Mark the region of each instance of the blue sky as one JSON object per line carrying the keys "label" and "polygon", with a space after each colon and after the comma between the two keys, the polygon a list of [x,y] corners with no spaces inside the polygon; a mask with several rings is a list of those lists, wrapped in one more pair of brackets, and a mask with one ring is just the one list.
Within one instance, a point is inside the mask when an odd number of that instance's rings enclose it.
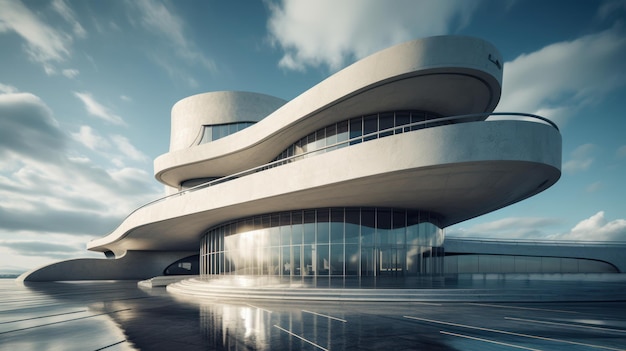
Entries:
{"label": "blue sky", "polygon": [[470,35],[486,39],[497,46],[505,59],[502,100],[497,110],[536,113],[555,120],[563,135],[563,176],[555,186],[529,200],[446,229],[448,236],[465,236],[567,240],[626,240],[626,115],[626,1],[504,1],[500,0],[386,1],[382,0],[266,1],[113,1],[32,1],[0,0],[0,273],[19,272],[61,259],[102,256],[85,250],[86,241],[108,234],[136,207],[163,195],[163,187],[153,179],[152,160],[169,149],[170,109],[175,102],[192,94],[220,90],[254,91],[290,100],[353,61],[397,43],[426,36],[446,34]]}

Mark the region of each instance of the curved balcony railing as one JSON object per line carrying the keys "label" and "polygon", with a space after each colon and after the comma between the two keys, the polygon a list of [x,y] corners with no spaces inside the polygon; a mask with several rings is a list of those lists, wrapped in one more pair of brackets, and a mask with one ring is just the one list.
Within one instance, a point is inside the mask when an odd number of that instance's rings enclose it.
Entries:
{"label": "curved balcony railing", "polygon": [[[385,129],[378,130],[369,134],[365,134],[307,152],[273,161],[269,163],[204,183],[195,186],[157,199],[140,206],[125,217],[124,221],[141,209],[162,201],[212,186],[286,164],[328,151],[349,146],[353,144],[377,139],[380,134],[390,135],[420,130],[428,128],[441,126],[444,123],[463,123],[463,121],[475,121],[479,118],[497,116],[522,117],[526,119],[533,119],[547,124],[559,131],[557,125],[550,120],[544,117],[527,113],[505,112],[494,112],[490,113],[480,113],[443,117],[421,121]],[[419,129],[414,129],[414,127],[422,127]]]}

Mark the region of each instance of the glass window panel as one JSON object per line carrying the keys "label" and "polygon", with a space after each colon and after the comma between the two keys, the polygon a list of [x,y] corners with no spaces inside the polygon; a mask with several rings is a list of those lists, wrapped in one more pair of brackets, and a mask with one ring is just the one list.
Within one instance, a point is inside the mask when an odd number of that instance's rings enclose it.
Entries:
{"label": "glass window panel", "polygon": [[336,125],[337,130],[337,134],[336,138],[338,143],[341,142],[348,140],[349,137],[348,132],[348,121],[344,121],[337,123],[337,127]]}
{"label": "glass window panel", "polygon": [[384,130],[393,128],[394,126],[394,114],[395,113],[392,112],[388,113],[381,113],[379,117],[379,130],[381,131],[380,136],[381,137],[387,136],[393,134],[393,130],[385,131]]}
{"label": "glass window panel", "polygon": [[317,275],[328,275],[330,271],[329,244],[323,244],[321,245],[317,245]]}
{"label": "glass window panel", "polygon": [[291,249],[291,246],[283,246],[282,249],[282,264],[281,268],[283,277],[284,276],[290,276],[292,271]]}
{"label": "glass window panel", "polygon": [[[350,127],[349,133],[350,139],[357,138],[363,135],[362,132],[362,120],[361,116],[356,118],[350,119],[349,129]],[[350,145],[356,144],[362,142],[360,141],[362,140],[359,139],[355,140],[351,140]]]}
{"label": "glass window panel", "polygon": [[303,225],[302,224],[303,219],[302,218],[302,211],[292,212],[292,244],[296,245],[297,244],[301,244],[302,242]]}
{"label": "glass window panel", "polygon": [[[395,115],[395,126],[400,126],[405,125],[411,123],[411,121],[410,112],[402,111],[404,112],[396,112]],[[400,133],[404,131],[408,131],[410,129],[408,128],[403,129],[405,130],[400,129],[396,129],[396,134]]]}
{"label": "glass window panel", "polygon": [[211,139],[214,141],[219,139],[220,137],[221,129],[220,131],[220,126],[212,126],[212,135]]}
{"label": "glass window panel", "polygon": [[339,244],[331,244],[330,261],[330,275],[343,275],[344,265],[344,247],[343,243]]}
{"label": "glass window panel", "polygon": [[281,242],[280,245],[291,245],[292,232],[292,228],[289,224],[285,226],[281,226],[280,229]]}
{"label": "glass window panel", "polygon": [[[371,115],[369,116],[365,116],[363,120],[363,134],[364,136],[378,131],[378,115]],[[364,137],[364,141],[375,139],[378,138],[376,134],[370,136]]]}
{"label": "glass window panel", "polygon": [[307,153],[309,151],[308,144],[308,138],[306,137],[302,139],[301,140],[300,144],[302,151],[302,153]]}
{"label": "glass window panel", "polygon": [[360,258],[359,249],[359,244],[345,244],[345,274],[354,276],[358,275],[359,271],[359,262]]}
{"label": "glass window panel", "polygon": [[371,247],[361,247],[361,276],[374,276],[376,272],[375,267],[376,259],[375,261],[375,256],[376,251]]}
{"label": "glass window panel", "polygon": [[375,210],[367,208],[361,210],[361,242],[364,244],[373,244],[374,242],[375,225],[376,217]]}
{"label": "glass window panel", "polygon": [[303,259],[302,265],[304,270],[302,273],[304,275],[314,275],[315,273],[315,268],[316,268],[313,264],[313,254],[315,245],[311,244],[307,244],[302,246],[303,250],[303,255],[302,259]]}
{"label": "glass window panel", "polygon": [[307,140],[307,151],[310,152],[317,150],[316,145],[316,133],[312,133],[308,135]]}
{"label": "glass window panel", "polygon": [[378,242],[381,244],[390,244],[395,241],[395,236],[392,242],[391,235],[391,211],[388,209],[377,209],[377,232]]}
{"label": "glass window panel", "polygon": [[[413,123],[425,121],[425,114],[420,112],[412,112],[411,115],[411,123]],[[411,130],[416,130],[425,128],[424,124],[418,124],[420,125],[413,126],[412,125]]]}
{"label": "glass window panel", "polygon": [[329,209],[321,209],[317,211],[317,244],[329,244]]}
{"label": "glass window panel", "polygon": [[318,149],[318,150],[326,146],[326,138],[325,129],[321,129],[317,131],[316,132],[316,149]]}
{"label": "glass window panel", "polygon": [[346,209],[345,214],[345,223],[346,221],[345,230],[345,243],[352,243],[356,244],[359,243],[360,229],[360,209]]}
{"label": "glass window panel", "polygon": [[269,232],[269,242],[271,246],[279,246],[280,244],[280,235],[281,235],[280,231],[280,227],[273,227],[266,230]]}
{"label": "glass window panel", "polygon": [[304,244],[315,244],[315,211],[308,210],[304,212]]}
{"label": "glass window panel", "polygon": [[326,132],[325,130],[326,138],[326,145],[332,145],[336,143],[337,143],[337,127],[334,123],[333,125],[326,127]]}
{"label": "glass window panel", "polygon": [[331,243],[344,243],[344,220],[343,209],[332,209],[331,212]]}
{"label": "glass window panel", "polygon": [[270,251],[270,256],[268,261],[270,262],[268,275],[279,275],[280,273],[280,248],[278,247],[271,247],[269,253]]}
{"label": "glass window panel", "polygon": [[208,142],[212,141],[212,127],[210,126],[203,126],[202,137],[199,143],[200,144],[208,143]]}
{"label": "glass window panel", "polygon": [[393,212],[392,225],[395,238],[395,244],[404,244],[406,239],[405,236],[406,215],[406,211],[394,210]]}
{"label": "glass window panel", "polygon": [[239,123],[235,123],[228,125],[228,134],[230,135],[235,133],[242,129],[241,124]]}
{"label": "glass window panel", "polygon": [[301,275],[302,270],[301,263],[301,246],[299,245],[295,245],[291,247],[292,251],[292,264],[293,262],[292,271],[292,275]]}

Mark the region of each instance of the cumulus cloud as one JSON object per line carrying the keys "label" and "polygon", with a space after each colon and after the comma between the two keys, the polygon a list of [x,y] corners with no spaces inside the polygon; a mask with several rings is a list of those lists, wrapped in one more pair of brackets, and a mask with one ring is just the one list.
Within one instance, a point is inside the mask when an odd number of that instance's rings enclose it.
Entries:
{"label": "cumulus cloud", "polygon": [[596,241],[626,241],[626,219],[619,219],[608,221],[605,217],[604,211],[599,211],[599,212],[588,218],[581,221],[573,228],[569,232],[555,235],[549,236],[550,239],[569,240]]}
{"label": "cumulus cloud", "polygon": [[453,237],[467,237],[490,238],[513,239],[517,238],[526,239],[541,237],[546,229],[552,226],[559,224],[559,220],[553,218],[539,217],[510,217],[491,222],[483,223],[475,225],[469,228],[465,228],[461,227],[457,229],[448,230],[446,235]]}
{"label": "cumulus cloud", "polygon": [[593,155],[594,151],[597,147],[593,144],[587,143],[580,146],[573,150],[570,156],[570,159],[564,163],[562,167],[564,172],[569,173],[575,173],[587,170],[590,168],[594,160]]}
{"label": "cumulus cloud", "polygon": [[[161,195],[161,188],[152,183],[149,172],[133,167],[102,168],[85,157],[76,156],[76,151],[71,148],[75,139],[90,148],[97,149],[103,145],[111,147],[111,153],[118,148],[125,148],[126,157],[139,159],[143,154],[122,137],[106,138],[87,126],[81,127],[79,132],[70,135],[64,132],[45,103],[37,96],[27,93],[0,94],[0,200],[0,241],[0,251],[21,252],[29,241],[49,242],[61,235],[80,238],[81,248],[89,238],[103,235],[114,229],[128,213],[143,203],[153,200]],[[55,258],[63,255],[50,250],[40,253],[41,257]],[[113,143],[116,138],[122,140],[121,147]]]}
{"label": "cumulus cloud", "polygon": [[366,0],[349,0],[339,1],[327,0],[309,1],[283,0],[276,2],[268,2],[270,14],[267,25],[271,42],[283,50],[284,54],[279,63],[280,67],[293,70],[303,70],[307,67],[317,67],[324,66],[334,70],[341,68],[349,61],[363,57],[391,45],[419,37],[443,34],[468,24],[480,1],[426,1],[406,0],[388,1]]}
{"label": "cumulus cloud", "polygon": [[28,93],[14,93],[12,94],[0,94],[0,156],[7,157],[13,154],[31,157],[35,159],[58,160],[58,155],[57,151],[63,148],[65,144],[64,135],[60,130],[57,122],[52,116],[51,110],[35,95]]}
{"label": "cumulus cloud", "polygon": [[86,92],[74,92],[74,95],[82,101],[88,113],[103,120],[113,124],[120,125],[125,125],[124,120],[119,116],[110,111],[108,108],[96,101],[94,97],[90,93]]}
{"label": "cumulus cloud", "polygon": [[123,166],[124,163],[120,160],[120,156],[130,160],[144,162],[148,161],[148,157],[134,146],[129,139],[121,135],[103,136],[91,127],[90,126],[82,125],[77,133],[71,133],[72,138],[88,148],[116,162],[118,166]]}
{"label": "cumulus cloud", "polygon": [[584,36],[574,40],[551,44],[535,52],[521,55],[512,61],[505,63],[504,68],[502,96],[497,111],[529,111],[550,118],[558,124],[564,124],[570,115],[582,106],[598,103],[606,94],[626,85],[626,34],[619,25],[599,33]]}
{"label": "cumulus cloud", "polygon": [[604,211],[600,211],[594,215],[577,223],[571,230],[563,233],[555,233],[550,227],[560,224],[560,220],[554,218],[530,217],[513,217],[475,225],[468,228],[462,228],[448,230],[446,235],[452,237],[463,237],[505,239],[523,239],[556,240],[597,241],[626,241],[626,219],[619,219],[608,221],[605,217]]}

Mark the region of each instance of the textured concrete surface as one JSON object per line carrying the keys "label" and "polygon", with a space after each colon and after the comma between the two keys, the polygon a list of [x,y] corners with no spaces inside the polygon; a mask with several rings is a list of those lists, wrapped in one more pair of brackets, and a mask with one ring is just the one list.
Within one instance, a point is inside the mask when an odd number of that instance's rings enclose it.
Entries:
{"label": "textured concrete surface", "polygon": [[[461,302],[457,301],[385,303],[276,302],[203,299],[184,299],[170,295],[162,288],[140,290],[135,282],[31,283],[25,286],[18,285],[12,280],[0,280],[0,350],[420,350],[493,350],[512,349],[557,350],[626,350],[626,283],[618,281],[585,282],[586,288],[600,295],[604,291],[614,301],[526,302]],[[536,283],[557,293],[573,287],[563,282],[546,281]],[[503,289],[514,288],[524,290],[532,297],[535,287],[517,283],[510,285],[504,284]],[[443,284],[441,288],[454,288],[453,284]]]}

